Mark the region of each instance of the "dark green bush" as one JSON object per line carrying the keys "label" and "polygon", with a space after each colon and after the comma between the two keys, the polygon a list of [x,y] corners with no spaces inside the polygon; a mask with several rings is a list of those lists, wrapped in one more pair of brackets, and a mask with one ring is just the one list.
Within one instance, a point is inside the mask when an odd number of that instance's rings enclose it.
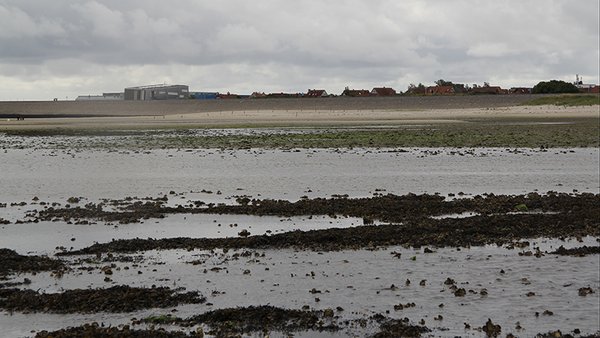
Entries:
{"label": "dark green bush", "polygon": [[553,93],[578,93],[579,91],[577,87],[574,84],[559,80],[551,80],[546,82],[542,81],[533,87],[532,93],[536,94]]}

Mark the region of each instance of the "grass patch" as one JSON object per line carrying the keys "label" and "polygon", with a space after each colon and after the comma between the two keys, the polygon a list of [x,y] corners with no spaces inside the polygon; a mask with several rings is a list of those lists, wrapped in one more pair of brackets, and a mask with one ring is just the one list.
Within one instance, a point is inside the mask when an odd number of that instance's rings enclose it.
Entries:
{"label": "grass patch", "polygon": [[600,125],[597,118],[573,118],[566,121],[560,119],[556,120],[531,121],[525,120],[471,121],[467,123],[371,128],[297,128],[292,132],[261,132],[246,134],[234,133],[230,134],[206,133],[193,129],[122,130],[112,133],[105,130],[79,130],[74,133],[64,133],[65,130],[44,130],[10,131],[3,133],[10,138],[5,138],[0,147],[5,149],[33,147],[51,149],[103,149],[114,150],[183,149],[246,149],[253,148],[276,149],[307,148],[400,147],[509,147],[546,148],[569,147],[600,147]]}
{"label": "grass patch", "polygon": [[528,101],[520,105],[528,105],[532,106],[539,105],[545,105],[568,106],[583,106],[600,105],[600,95],[561,95],[559,96],[548,96],[536,98],[530,101]]}
{"label": "grass patch", "polygon": [[536,147],[552,148],[557,147],[599,147],[600,143],[598,138],[599,128],[597,121],[584,123],[567,124],[523,125],[490,124],[486,125],[447,125],[423,128],[402,128],[367,130],[330,129],[314,133],[292,134],[248,135],[235,135],[202,137],[182,134],[159,137],[146,136],[133,138],[133,144],[153,149],[162,148],[170,149],[179,148],[197,149],[202,148],[240,149],[255,148],[277,149],[284,148],[342,148],[365,147]]}

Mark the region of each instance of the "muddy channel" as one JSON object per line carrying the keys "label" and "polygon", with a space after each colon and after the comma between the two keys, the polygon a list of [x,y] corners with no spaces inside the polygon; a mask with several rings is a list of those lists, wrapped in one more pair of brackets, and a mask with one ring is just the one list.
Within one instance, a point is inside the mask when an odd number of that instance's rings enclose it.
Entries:
{"label": "muddy channel", "polygon": [[4,335],[13,337],[146,336],[169,337],[228,336],[365,337],[420,336],[424,337],[587,336],[599,336],[600,280],[599,276],[600,204],[597,149],[417,148],[413,149],[171,150],[128,151],[39,149],[27,147],[0,151],[0,327]]}

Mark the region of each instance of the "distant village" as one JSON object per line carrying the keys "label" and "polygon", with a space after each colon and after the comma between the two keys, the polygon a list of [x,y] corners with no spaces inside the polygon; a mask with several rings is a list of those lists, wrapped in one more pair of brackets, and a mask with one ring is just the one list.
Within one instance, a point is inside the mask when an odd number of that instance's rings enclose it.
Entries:
{"label": "distant village", "polygon": [[[190,91],[188,85],[172,85],[160,84],[125,88],[123,92],[112,92],[99,95],[82,95],[77,97],[75,101],[112,101],[116,100],[139,101],[162,100],[183,100],[187,99],[204,100],[229,99],[253,99],[276,98],[322,98],[342,96],[349,97],[391,97],[400,95],[413,96],[469,95],[514,95],[535,93],[534,88],[522,87],[514,87],[507,89],[485,83],[481,85],[474,84],[470,86],[440,79],[436,81],[434,86],[417,85],[411,84],[406,91],[402,92],[389,87],[375,87],[371,89],[351,89],[346,86],[340,94],[329,93],[323,89],[310,89],[302,93],[295,93],[275,92],[271,93],[257,92],[250,94],[225,93],[204,91]],[[580,77],[576,74],[576,81],[572,83],[576,92],[585,93],[599,93],[600,86],[593,84],[584,84]]]}

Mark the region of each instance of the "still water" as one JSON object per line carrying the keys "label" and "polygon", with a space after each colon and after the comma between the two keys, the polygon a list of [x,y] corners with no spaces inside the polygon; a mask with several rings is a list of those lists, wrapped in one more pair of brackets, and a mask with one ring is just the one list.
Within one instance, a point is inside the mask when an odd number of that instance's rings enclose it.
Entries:
{"label": "still water", "polygon": [[442,148],[407,149],[402,152],[391,149],[317,150],[239,150],[233,151],[211,150],[155,150],[144,152],[123,152],[39,150],[8,149],[0,153],[0,202],[29,201],[35,196],[43,200],[65,200],[73,195],[91,199],[157,196],[173,190],[180,193],[212,191],[199,198],[206,201],[226,202],[228,196],[249,195],[254,197],[296,200],[302,196],[325,197],[334,194],[347,194],[351,197],[369,196],[377,189],[396,194],[438,192],[442,194],[463,192],[473,194],[492,192],[496,194],[520,194],[534,191],[545,192],[550,190],[570,192],[574,190],[598,193],[600,186],[598,174],[598,149],[592,148],[537,150],[526,149],[508,150],[495,148],[468,150]]}

